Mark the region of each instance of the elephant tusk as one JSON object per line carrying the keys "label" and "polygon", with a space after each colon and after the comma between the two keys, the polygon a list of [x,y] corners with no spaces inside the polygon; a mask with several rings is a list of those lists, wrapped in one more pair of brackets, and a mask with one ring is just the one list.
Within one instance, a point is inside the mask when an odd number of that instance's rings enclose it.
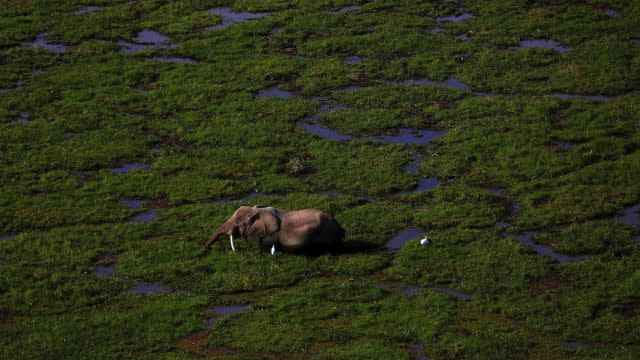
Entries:
{"label": "elephant tusk", "polygon": [[230,241],[232,250],[235,252],[235,250],[233,240],[233,235],[230,234]]}

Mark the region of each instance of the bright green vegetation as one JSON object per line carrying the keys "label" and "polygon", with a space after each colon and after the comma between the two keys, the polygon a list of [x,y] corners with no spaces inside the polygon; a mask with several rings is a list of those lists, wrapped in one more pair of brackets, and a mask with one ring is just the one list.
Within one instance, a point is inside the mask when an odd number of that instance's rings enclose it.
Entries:
{"label": "bright green vegetation", "polygon": [[[0,151],[0,235],[17,235],[0,243],[0,358],[150,358],[186,359],[206,355],[232,358],[413,359],[410,343],[423,343],[429,358],[602,358],[631,359],[640,357],[640,244],[634,240],[640,229],[613,220],[640,200],[640,5],[638,1],[351,1],[281,0],[195,1],[10,1],[0,5],[0,89]],[[347,231],[345,252],[315,256],[261,253],[256,244],[239,240],[234,254],[225,238],[205,254],[201,243],[240,203],[212,203],[214,199],[240,199],[255,192],[264,194],[244,202],[287,209],[316,208],[333,213]],[[391,134],[401,128],[450,129],[444,137],[427,146],[405,146],[363,141],[339,142],[319,139],[295,125],[318,111],[317,95],[350,108],[322,114],[322,123],[341,132],[357,136]],[[131,40],[142,29],[152,29],[179,43],[178,47],[125,54],[116,43]],[[505,236],[527,230],[539,231],[532,240],[564,254],[591,256],[585,260],[560,264]],[[204,30],[222,20],[207,9],[231,6],[235,11],[271,12],[270,16],[213,31]],[[472,90],[430,86],[390,86],[376,80],[429,79],[442,82],[452,75],[491,97],[476,97]],[[432,243],[421,247],[415,238],[393,254],[379,248],[407,226],[425,228]],[[251,304],[247,312],[217,319],[211,328],[204,326],[213,305]],[[564,53],[542,48],[507,49],[529,39],[551,39],[573,49]],[[46,32],[48,42],[69,45],[68,52],[54,53],[21,45]],[[182,292],[142,295],[129,291],[139,282],[162,283]],[[301,95],[295,99],[255,98],[257,91],[277,87]],[[443,183],[434,190],[405,195],[425,177],[438,177]],[[454,14],[459,7],[477,16],[459,23],[436,23],[435,18]],[[555,93],[611,96],[609,101],[554,98]],[[129,163],[148,164],[151,168],[118,175],[110,169]],[[382,285],[383,281],[421,286],[414,296]],[[157,210],[158,220],[136,225],[130,219],[148,210]],[[196,65],[155,62],[153,56],[191,58]],[[472,296],[467,302],[429,287],[449,288]],[[417,174],[406,173],[414,151],[423,159]],[[96,265],[114,265],[115,277],[97,277]],[[565,349],[559,342],[564,339],[592,345],[584,349]],[[125,208],[121,199],[144,199],[140,209]],[[76,15],[71,12],[88,5],[101,6],[98,11]],[[347,65],[342,61],[351,55],[365,58],[359,65]],[[347,5],[363,6],[342,15],[332,11]],[[354,84],[368,88],[352,92],[339,91]],[[30,113],[27,126],[18,121],[22,112]],[[505,197],[490,191],[493,187],[507,190]],[[621,13],[617,18],[603,12],[609,8]],[[465,32],[472,40],[467,43],[456,38]],[[495,226],[499,220],[510,223],[506,230]],[[514,202],[523,208],[512,214]]]}

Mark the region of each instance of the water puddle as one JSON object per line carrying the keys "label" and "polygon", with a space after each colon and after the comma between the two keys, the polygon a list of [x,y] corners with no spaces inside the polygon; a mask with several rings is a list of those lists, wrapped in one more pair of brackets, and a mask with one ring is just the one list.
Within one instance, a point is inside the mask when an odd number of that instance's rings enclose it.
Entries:
{"label": "water puddle", "polygon": [[512,225],[511,224],[507,222],[501,221],[497,221],[496,223],[496,227],[503,229],[508,228]]}
{"label": "water puddle", "polygon": [[193,64],[198,63],[194,60],[189,58],[173,57],[153,57],[152,60],[160,62],[169,63],[178,63]]}
{"label": "water puddle", "polygon": [[575,144],[563,142],[559,142],[555,144],[556,147],[561,150],[570,150],[576,146]]}
{"label": "water puddle", "polygon": [[448,130],[420,130],[405,128],[400,130],[398,135],[383,135],[370,138],[375,141],[392,144],[399,144],[410,145],[414,144],[419,145],[427,145],[432,141],[440,138],[446,134]]}
{"label": "water puddle", "polygon": [[568,340],[562,339],[564,340],[560,340],[560,345],[566,349],[571,350],[589,349],[593,347],[592,345],[575,341]]}
{"label": "water puddle", "polygon": [[420,287],[415,285],[409,285],[399,282],[381,281],[378,285],[379,288],[391,291],[396,293],[400,293],[404,295],[412,296],[418,294],[420,290]]}
{"label": "water puddle", "polygon": [[149,210],[151,211],[144,212],[137,215],[132,219],[132,223],[137,224],[144,224],[152,222],[157,220],[158,216],[157,211],[155,210]]}
{"label": "water puddle", "polygon": [[33,42],[26,42],[22,45],[32,48],[41,48],[48,52],[57,53],[63,53],[68,50],[68,46],[61,44],[56,44],[50,43],[45,39],[46,33],[41,33]]}
{"label": "water puddle", "polygon": [[282,99],[287,99],[300,98],[297,94],[277,88],[271,88],[269,89],[264,89],[259,91],[256,96],[258,98],[272,97]]}
{"label": "water puddle", "polygon": [[402,231],[397,234],[390,240],[385,244],[385,248],[392,251],[400,249],[406,241],[417,239],[425,236],[425,231],[420,228],[409,228],[403,231]]}
{"label": "water puddle", "polygon": [[508,48],[511,50],[520,50],[528,48],[541,48],[552,49],[558,52],[562,53],[571,52],[572,48],[563,45],[553,40],[545,40],[542,39],[538,40],[524,40],[520,42],[519,46],[513,46]]}
{"label": "water puddle", "polygon": [[0,241],[5,241],[14,240],[17,236],[17,234],[6,234],[4,235],[0,235]]}
{"label": "water puddle", "polygon": [[94,274],[99,277],[114,277],[115,275],[115,269],[113,265],[97,265]]}
{"label": "water puddle", "polygon": [[416,295],[419,293],[420,289],[418,286],[414,286],[408,285],[402,292],[402,294],[410,296]]}
{"label": "water puddle", "polygon": [[143,87],[136,87],[135,90],[137,93],[148,93],[149,91],[149,90]]}
{"label": "water puddle", "polygon": [[500,188],[490,188],[488,191],[497,196],[504,197],[508,196],[507,195],[507,193],[506,189]]}
{"label": "water puddle", "polygon": [[450,22],[457,23],[476,17],[473,14],[469,13],[461,13],[463,14],[443,17],[437,17],[435,21],[438,23]]}
{"label": "water puddle", "polygon": [[[339,132],[339,131],[311,122],[316,117],[312,117],[298,124],[298,126],[310,133],[326,140],[342,141],[361,140],[367,140],[390,144],[413,145],[413,144],[426,145],[432,141],[438,139],[446,134],[447,130],[419,130],[406,128],[400,130],[400,133],[396,135],[382,135],[370,137],[357,137]],[[335,107],[331,110],[343,109]]]}
{"label": "water puddle", "polygon": [[142,294],[146,295],[154,293],[160,293],[165,294],[174,292],[175,290],[171,287],[167,285],[154,283],[145,282],[141,282],[136,285],[130,289],[130,292],[138,294]]}
{"label": "water puddle", "polygon": [[343,194],[335,190],[330,190],[328,191],[322,191],[314,193],[314,195],[323,196],[327,196],[331,197],[340,196]]}
{"label": "water puddle", "polygon": [[19,123],[24,126],[28,126],[30,121],[30,113],[28,112],[23,112],[20,114],[20,118],[18,120]]}
{"label": "water puddle", "polygon": [[138,33],[135,39],[137,43],[150,44],[159,45],[169,43],[171,42],[171,38],[160,33],[149,29],[144,29]]}
{"label": "water puddle", "polygon": [[210,201],[210,203],[219,204],[226,204],[237,203],[246,202],[253,199],[261,197],[269,196],[270,195],[265,193],[259,192],[255,192],[249,194],[242,198],[238,199],[219,199]]}
{"label": "water puddle", "polygon": [[225,317],[246,312],[249,308],[249,305],[228,305],[226,306],[216,306],[211,309],[213,316],[209,317],[205,322],[205,327],[208,329],[212,328],[215,321],[222,317]]}
{"label": "water puddle", "polygon": [[430,85],[435,86],[441,86],[450,88],[463,89],[471,89],[471,86],[461,81],[455,76],[451,75],[447,80],[443,81],[434,81],[427,79],[409,79],[401,81],[379,80],[382,83],[388,85],[419,85],[426,86]]}
{"label": "water puddle", "polygon": [[470,43],[472,39],[467,35],[466,34],[462,34],[457,37],[457,38],[462,41],[466,43]]}
{"label": "water puddle", "polygon": [[206,30],[218,30],[226,28],[230,26],[235,23],[259,19],[270,15],[270,13],[266,13],[236,12],[228,8],[215,8],[207,11],[207,12],[222,17],[222,22],[216,25],[207,27]]}
{"label": "water puddle", "polygon": [[150,168],[150,165],[139,163],[128,163],[130,164],[125,164],[120,167],[111,169],[114,173],[123,174],[129,173],[132,170],[137,169],[142,170],[146,170]]}
{"label": "water puddle", "polygon": [[20,80],[18,80],[14,88],[0,88],[0,94],[3,93],[7,93],[13,90],[17,90],[22,88],[25,82],[26,81]]}
{"label": "water puddle", "polygon": [[138,33],[134,39],[135,42],[119,41],[117,43],[127,54],[134,54],[140,51],[148,49],[169,49],[177,47],[178,44],[172,42],[171,38],[149,29],[144,29]]}
{"label": "water puddle", "polygon": [[363,63],[361,62],[367,59],[361,57],[355,56],[351,56],[346,58],[345,58],[343,62],[348,65],[357,65],[361,63]]}
{"label": "water puddle", "polygon": [[604,102],[612,99],[613,97],[609,96],[599,95],[586,95],[572,94],[555,92],[550,95],[555,98],[564,100],[577,99],[585,99],[597,102]]}
{"label": "water puddle", "polygon": [[216,315],[232,315],[246,312],[249,308],[249,305],[230,305],[228,306],[217,306],[212,309],[212,312]]}
{"label": "water puddle", "polygon": [[521,213],[523,209],[522,205],[518,204],[520,203],[512,203],[509,216],[512,218],[516,217]]}
{"label": "water puddle", "polygon": [[561,254],[554,252],[552,247],[535,244],[531,239],[538,233],[534,231],[527,231],[516,235],[515,234],[515,239],[522,244],[526,245],[531,249],[538,255],[544,257],[551,257],[560,263],[566,263],[588,259],[590,256],[572,256]]}
{"label": "water puddle", "polygon": [[356,11],[362,8],[361,7],[361,6],[354,5],[352,6],[348,6],[340,8],[335,11],[335,13],[340,14],[345,14],[349,12]]}
{"label": "water puddle", "polygon": [[420,342],[413,342],[409,344],[408,345],[410,350],[416,360],[427,360],[429,359],[425,352],[424,348],[424,344]]}
{"label": "water puddle", "polygon": [[64,132],[63,134],[64,138],[69,138],[75,136],[75,133],[73,132],[67,131],[69,132]]}
{"label": "water puddle", "polygon": [[338,131],[321,126],[317,124],[311,123],[299,123],[298,126],[302,128],[308,132],[319,137],[327,140],[344,141],[349,141],[354,139],[353,136],[341,133]]}
{"label": "water puddle", "polygon": [[430,287],[429,290],[445,293],[447,294],[455,297],[462,300],[467,301],[471,299],[471,296],[465,293],[459,292],[448,288],[442,287]]}
{"label": "water puddle", "polygon": [[606,9],[602,12],[609,16],[613,18],[617,18],[621,16],[620,12],[617,11],[612,9]]}
{"label": "water puddle", "polygon": [[321,115],[334,111],[339,111],[350,110],[351,108],[347,106],[338,104],[322,104],[318,109],[317,115]]}
{"label": "water puddle", "polygon": [[142,200],[136,199],[124,198],[120,200],[120,202],[121,204],[130,209],[138,209],[140,208],[142,204]]}
{"label": "water puddle", "polygon": [[640,229],[640,204],[639,204],[624,209],[624,214],[615,218],[615,221],[624,223],[635,227]]}
{"label": "water puddle", "polygon": [[82,8],[81,8],[72,12],[72,13],[77,15],[91,13],[99,10],[103,8],[99,6],[87,6]]}
{"label": "water puddle", "polygon": [[441,33],[443,29],[441,27],[437,26],[433,28],[429,31],[433,34],[437,34]]}
{"label": "water puddle", "polygon": [[349,86],[344,88],[340,90],[339,91],[343,93],[349,93],[368,89],[368,87],[355,85],[353,86]]}
{"label": "water puddle", "polygon": [[432,190],[439,186],[441,184],[441,180],[438,180],[440,179],[433,177],[429,177],[431,178],[424,178],[419,180],[419,183],[417,187],[413,190],[409,192],[406,192],[400,193],[404,195],[410,194],[414,194],[419,192]]}

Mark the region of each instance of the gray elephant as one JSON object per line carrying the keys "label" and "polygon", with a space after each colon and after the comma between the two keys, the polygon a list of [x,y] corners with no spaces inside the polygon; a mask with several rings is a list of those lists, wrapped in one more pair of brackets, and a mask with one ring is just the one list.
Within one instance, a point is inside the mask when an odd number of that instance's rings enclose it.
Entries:
{"label": "gray elephant", "polygon": [[270,248],[274,252],[276,248],[288,251],[307,250],[334,250],[340,247],[344,238],[345,232],[341,226],[330,214],[314,209],[308,209],[296,211],[285,211],[270,207],[252,206],[242,206],[224,223],[217,228],[205,244],[205,250],[209,250],[212,244],[220,237],[225,234],[229,234],[232,250],[235,251],[233,240],[239,237],[244,237],[249,240],[259,241],[260,247],[266,250]]}

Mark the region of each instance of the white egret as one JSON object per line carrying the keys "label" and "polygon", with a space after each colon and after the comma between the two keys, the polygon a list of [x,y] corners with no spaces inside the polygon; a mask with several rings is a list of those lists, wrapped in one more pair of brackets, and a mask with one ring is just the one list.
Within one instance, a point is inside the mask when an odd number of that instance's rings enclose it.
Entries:
{"label": "white egret", "polygon": [[427,237],[425,233],[425,236],[420,242],[421,245],[426,245],[430,243],[429,239]]}
{"label": "white egret", "polygon": [[271,252],[272,255],[275,255],[276,251],[275,245],[276,244],[272,245]]}

